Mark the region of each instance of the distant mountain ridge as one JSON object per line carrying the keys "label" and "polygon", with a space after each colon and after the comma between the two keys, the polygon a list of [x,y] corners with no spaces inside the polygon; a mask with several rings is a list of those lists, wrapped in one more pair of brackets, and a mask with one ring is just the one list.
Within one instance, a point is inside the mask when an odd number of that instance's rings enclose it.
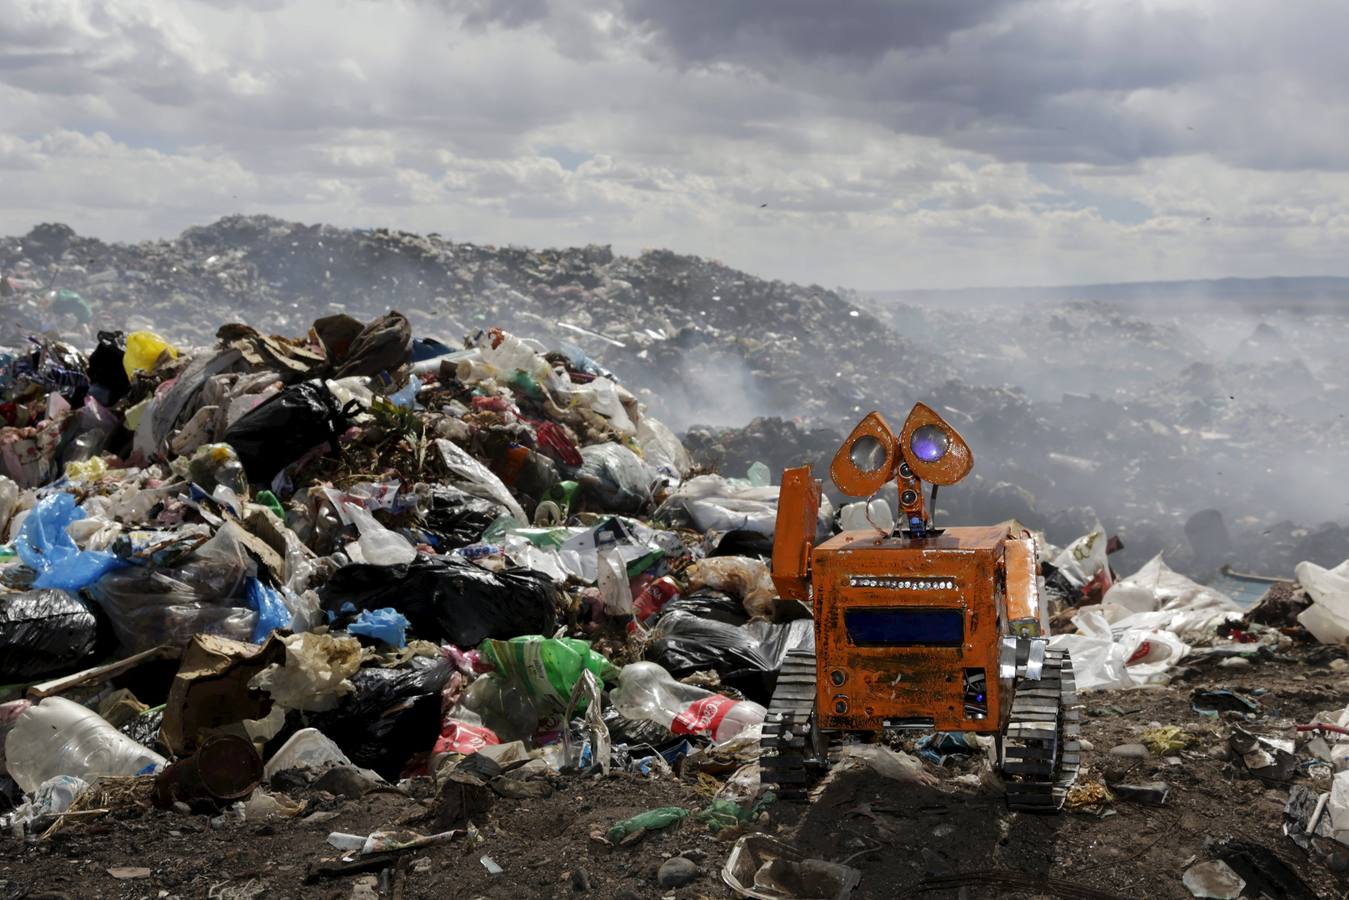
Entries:
{"label": "distant mountain ridge", "polygon": [[1330,276],[1276,277],[1258,278],[1229,278],[1109,283],[1060,286],[1023,286],[984,288],[871,291],[862,293],[885,305],[905,303],[926,305],[977,306],[1001,302],[1059,303],[1077,301],[1117,303],[1140,307],[1170,306],[1180,302],[1220,302],[1303,310],[1342,308],[1349,305],[1349,277]]}

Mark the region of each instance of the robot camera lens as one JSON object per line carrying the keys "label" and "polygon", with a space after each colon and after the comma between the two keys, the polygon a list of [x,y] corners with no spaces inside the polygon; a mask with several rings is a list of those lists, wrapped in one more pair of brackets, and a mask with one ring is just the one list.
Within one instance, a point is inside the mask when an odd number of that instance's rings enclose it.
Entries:
{"label": "robot camera lens", "polygon": [[926,425],[917,429],[912,435],[910,442],[911,448],[917,458],[926,462],[935,462],[944,457],[950,446],[950,438],[945,430],[935,425]]}

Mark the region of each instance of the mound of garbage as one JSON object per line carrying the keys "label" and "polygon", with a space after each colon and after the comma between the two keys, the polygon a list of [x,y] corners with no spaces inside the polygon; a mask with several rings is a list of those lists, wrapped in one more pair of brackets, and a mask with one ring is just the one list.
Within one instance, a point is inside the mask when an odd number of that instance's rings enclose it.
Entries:
{"label": "mound of garbage", "polygon": [[[420,336],[400,311],[361,320],[335,312],[290,339],[227,323],[207,345],[177,343],[154,331],[102,332],[91,347],[37,334],[8,349],[0,369],[0,738],[5,829],[27,845],[66,840],[68,853],[110,858],[121,844],[90,846],[107,820],[178,833],[200,819],[211,829],[252,828],[250,841],[299,835],[348,811],[302,871],[268,873],[258,887],[282,892],[371,871],[387,881],[415,882],[414,862],[474,853],[473,878],[488,880],[525,863],[509,829],[533,836],[530,803],[561,811],[588,796],[605,797],[607,822],[566,845],[568,889],[643,894],[708,879],[707,862],[722,862],[721,881],[742,896],[879,896],[893,880],[806,851],[808,829],[795,845],[761,833],[781,810],[757,766],[765,709],[789,652],[814,648],[814,624],[797,603],[782,603],[768,574],[783,453],[811,458],[830,444],[817,434],[744,467],[742,478],[700,471],[685,445],[610,371],[571,345],[480,328],[455,348]],[[1112,542],[1099,525],[1061,549],[1040,535],[1040,576],[1059,625],[1050,647],[1071,649],[1083,691],[1116,691],[1179,683],[1207,666],[1258,665],[1319,649],[1339,652],[1349,634],[1349,568],[1299,567],[1297,582],[1245,584],[1244,604],[1169,569],[1159,556],[1126,579],[1111,569]],[[1330,868],[1344,834],[1347,712],[1328,707],[1312,722],[1269,719],[1242,693],[1216,691],[1194,702],[1231,718],[1231,759],[1252,775],[1297,779],[1288,807],[1313,818],[1299,847]],[[847,745],[823,790],[845,790],[851,770],[865,769],[956,803],[987,795],[987,755],[972,736],[932,734],[913,741]],[[648,838],[671,845],[670,858],[649,873],[589,858],[595,846],[617,854]],[[111,879],[156,878],[185,890],[199,875],[164,867],[108,866]],[[871,516],[824,502],[815,538]],[[750,427],[752,440],[778,442],[795,426],[763,420]],[[1097,808],[1129,787],[1105,782],[1077,806]],[[366,795],[386,797],[370,822],[348,808]],[[691,833],[721,843],[689,848]]]}

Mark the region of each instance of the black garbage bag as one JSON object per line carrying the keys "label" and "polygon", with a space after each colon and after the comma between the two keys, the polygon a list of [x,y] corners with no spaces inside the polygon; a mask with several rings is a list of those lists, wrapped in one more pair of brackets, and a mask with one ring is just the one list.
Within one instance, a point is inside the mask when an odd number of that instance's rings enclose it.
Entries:
{"label": "black garbage bag", "polygon": [[307,722],[335,742],[354,764],[374,770],[395,784],[414,757],[430,753],[442,728],[441,692],[453,671],[452,665],[444,658],[418,657],[408,668],[396,669],[365,667],[350,678],[355,691],[344,698],[334,710],[309,716]]}
{"label": "black garbage bag", "polygon": [[708,588],[702,588],[670,600],[662,609],[663,615],[679,611],[734,626],[744,625],[750,620],[741,601],[727,594]]}
{"label": "black garbage bag", "polygon": [[99,331],[98,344],[88,359],[88,372],[92,394],[105,406],[112,406],[128,392],[130,383],[124,367],[125,340],[122,331]]}
{"label": "black garbage bag", "polygon": [[0,596],[0,683],[22,682],[58,672],[79,669],[95,651],[98,641],[98,623],[94,614],[74,595],[62,590],[48,589]]}
{"label": "black garbage bag", "polygon": [[550,579],[542,573],[519,567],[495,573],[458,557],[419,555],[411,564],[391,566],[352,564],[340,568],[319,591],[322,608],[338,615],[337,625],[361,610],[392,608],[406,616],[416,637],[434,641],[444,641],[460,647],[475,647],[486,638],[505,639],[528,634],[550,634],[556,629],[556,591]]}
{"label": "black garbage bag", "polygon": [[738,625],[701,617],[678,608],[670,610],[671,601],[653,628],[645,652],[645,658],[661,665],[677,678],[702,670],[716,670],[724,684],[734,687],[750,699],[766,705],[769,701],[785,656],[791,648],[813,649],[813,620],[805,619],[783,624],[760,621]]}
{"label": "black garbage bag", "polygon": [[334,453],[338,452],[337,438],[346,430],[357,405],[354,400],[341,409],[331,392],[322,383],[305,382],[285,388],[240,417],[225,433],[222,440],[233,447],[243,464],[251,483],[269,485],[277,473],[315,447],[327,443]]}
{"label": "black garbage bag", "polygon": [[477,542],[496,519],[508,512],[504,507],[490,500],[474,496],[448,485],[438,485],[433,488],[427,510],[422,520],[421,529],[437,541],[437,548],[443,552]]}

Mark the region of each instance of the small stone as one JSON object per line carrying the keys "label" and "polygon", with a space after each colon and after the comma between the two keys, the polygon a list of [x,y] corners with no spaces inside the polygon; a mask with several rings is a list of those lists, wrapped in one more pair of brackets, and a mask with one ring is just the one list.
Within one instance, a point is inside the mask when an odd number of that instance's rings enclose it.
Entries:
{"label": "small stone", "polygon": [[1079,738],[1078,742],[1081,750],[1084,751],[1090,751],[1094,750],[1094,746],[1092,742],[1085,738]]}
{"label": "small stone", "polygon": [[1141,743],[1129,743],[1116,746],[1110,749],[1109,755],[1121,758],[1132,759],[1147,759],[1151,757],[1151,753],[1147,747]]}
{"label": "small stone", "polygon": [[356,878],[353,882],[349,900],[378,900],[379,896],[378,885],[379,880],[377,875],[363,875]]}
{"label": "small stone", "polygon": [[701,849],[695,848],[681,852],[680,856],[700,864],[706,860],[706,852]]}
{"label": "small stone", "polygon": [[587,871],[583,868],[579,867],[571,872],[571,883],[574,891],[581,893],[588,892],[591,888],[591,883]]}
{"label": "small stone", "polygon": [[700,877],[701,871],[694,862],[684,857],[673,857],[662,864],[657,873],[657,883],[664,888],[676,888],[690,883]]}
{"label": "small stone", "polygon": [[151,876],[151,869],[144,867],[123,867],[113,867],[106,870],[113,878],[120,880],[126,880],[143,878]]}
{"label": "small stone", "polygon": [[1342,658],[1337,658],[1330,661],[1329,668],[1333,671],[1343,671],[1349,668],[1349,660]]}
{"label": "small stone", "polygon": [[1230,657],[1221,661],[1218,665],[1222,668],[1232,669],[1241,668],[1246,668],[1251,666],[1251,661],[1244,657]]}
{"label": "small stone", "polygon": [[1157,781],[1137,784],[1115,784],[1110,787],[1117,798],[1147,805],[1158,806],[1163,806],[1169,793],[1169,785],[1162,781]]}

